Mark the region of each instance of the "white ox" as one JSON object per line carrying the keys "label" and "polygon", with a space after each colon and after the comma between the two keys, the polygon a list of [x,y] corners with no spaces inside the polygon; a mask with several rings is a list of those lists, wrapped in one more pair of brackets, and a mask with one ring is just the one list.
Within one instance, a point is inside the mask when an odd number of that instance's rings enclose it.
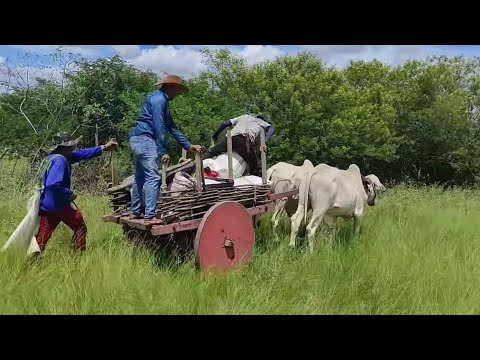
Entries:
{"label": "white ox", "polygon": [[362,176],[359,167],[353,163],[347,170],[342,170],[321,163],[303,177],[299,189],[299,201],[296,213],[292,216],[290,246],[295,247],[295,241],[300,226],[310,208],[312,209],[312,217],[307,227],[307,234],[309,251],[313,253],[314,247],[315,232],[322,221],[334,229],[333,236],[335,236],[337,218],[341,217],[347,220],[354,218],[354,236],[358,235],[360,224],[364,214],[364,207],[366,202],[369,206],[375,206],[378,192],[385,189],[375,175]]}
{"label": "white ox", "polygon": [[[302,166],[298,166],[283,162],[280,162],[274,165],[267,170],[267,179],[273,183],[272,188],[274,193],[282,193],[294,190],[299,188],[301,180],[307,172],[314,169],[314,166],[310,160],[305,160]],[[282,211],[285,210],[286,214],[290,217],[296,212],[298,205],[298,196],[287,198],[282,198],[276,201],[275,209],[271,220],[273,224],[273,229],[275,236],[275,238],[278,242],[278,236],[276,231]]]}

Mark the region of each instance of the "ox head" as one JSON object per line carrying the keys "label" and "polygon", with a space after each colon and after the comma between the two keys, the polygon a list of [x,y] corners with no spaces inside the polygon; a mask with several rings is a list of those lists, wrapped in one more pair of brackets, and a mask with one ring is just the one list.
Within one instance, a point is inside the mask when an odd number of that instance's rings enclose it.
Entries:
{"label": "ox head", "polygon": [[378,177],[372,174],[371,174],[364,177],[362,177],[363,186],[367,196],[367,204],[370,206],[375,206],[379,191],[380,192],[385,191],[385,188],[383,184],[379,181]]}

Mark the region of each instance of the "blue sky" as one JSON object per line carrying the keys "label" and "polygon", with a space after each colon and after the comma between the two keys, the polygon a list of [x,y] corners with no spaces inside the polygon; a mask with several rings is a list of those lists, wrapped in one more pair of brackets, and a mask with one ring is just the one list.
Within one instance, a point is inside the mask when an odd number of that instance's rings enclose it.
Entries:
{"label": "blue sky", "polygon": [[[398,65],[409,59],[420,59],[434,55],[461,56],[480,56],[480,45],[474,45],[64,45],[64,51],[76,53],[90,59],[112,56],[118,54],[139,68],[146,70],[152,70],[160,74],[164,72],[177,74],[188,77],[202,70],[204,66],[201,61],[200,49],[205,46],[215,48],[227,48],[237,55],[245,58],[249,65],[287,54],[293,54],[303,51],[311,51],[331,65],[341,67],[345,66],[352,60],[370,60],[377,59],[389,64]],[[0,64],[7,59],[15,59],[27,53],[39,54],[39,55],[51,53],[58,45],[0,45]]]}

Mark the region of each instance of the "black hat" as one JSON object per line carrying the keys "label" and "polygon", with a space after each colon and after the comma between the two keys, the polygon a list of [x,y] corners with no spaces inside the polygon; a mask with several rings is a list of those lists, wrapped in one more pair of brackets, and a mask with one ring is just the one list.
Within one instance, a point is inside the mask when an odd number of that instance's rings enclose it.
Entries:
{"label": "black hat", "polygon": [[59,147],[69,147],[77,145],[82,137],[82,136],[79,137],[73,140],[72,140],[70,135],[68,133],[64,132],[60,132],[56,134],[55,134],[53,138],[54,146],[49,149],[50,153],[54,152]]}
{"label": "black hat", "polygon": [[259,118],[269,123],[271,123],[271,119],[268,115],[261,113],[259,115],[258,113],[255,117]]}

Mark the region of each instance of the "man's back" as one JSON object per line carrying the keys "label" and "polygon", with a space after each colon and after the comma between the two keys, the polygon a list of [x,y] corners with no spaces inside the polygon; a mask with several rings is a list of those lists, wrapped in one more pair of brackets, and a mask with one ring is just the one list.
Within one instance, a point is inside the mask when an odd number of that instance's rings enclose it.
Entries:
{"label": "man's back", "polygon": [[138,118],[135,126],[131,133],[131,136],[147,135],[151,137],[155,140],[157,139],[157,135],[155,131],[155,127],[153,121],[153,104],[160,104],[163,109],[163,106],[168,106],[168,100],[165,94],[162,91],[158,90],[149,94],[146,99],[142,107],[141,113]]}
{"label": "man's back", "polygon": [[247,135],[253,140],[256,138],[262,128],[266,129],[270,124],[262,119],[246,114],[230,120],[234,127],[232,130],[232,136],[243,134]]}

